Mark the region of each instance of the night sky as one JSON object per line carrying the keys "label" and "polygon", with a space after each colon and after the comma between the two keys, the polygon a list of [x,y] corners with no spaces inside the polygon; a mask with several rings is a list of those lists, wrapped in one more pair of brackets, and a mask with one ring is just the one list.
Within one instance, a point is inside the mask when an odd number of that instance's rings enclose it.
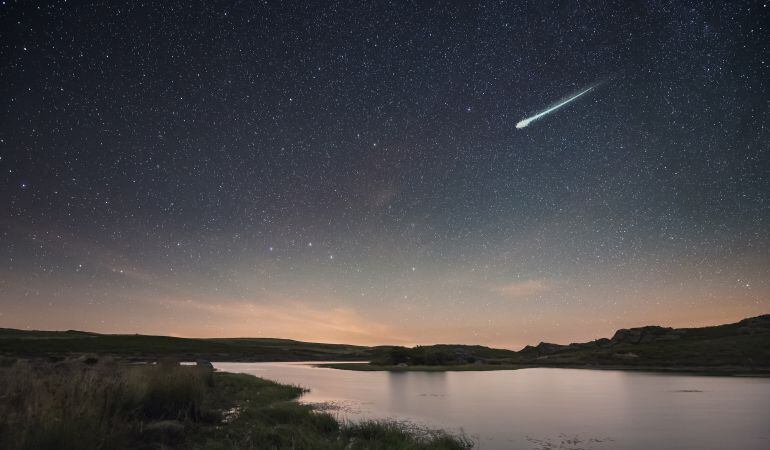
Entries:
{"label": "night sky", "polygon": [[[155,2],[5,1],[0,4],[0,327],[197,336],[264,336],[365,344],[474,343],[514,348],[543,340],[564,343],[609,336],[617,328],[645,325],[690,326],[724,323],[770,311],[770,6],[764,1],[658,2],[405,2],[159,1]],[[593,86],[588,93],[519,130],[516,124]]]}

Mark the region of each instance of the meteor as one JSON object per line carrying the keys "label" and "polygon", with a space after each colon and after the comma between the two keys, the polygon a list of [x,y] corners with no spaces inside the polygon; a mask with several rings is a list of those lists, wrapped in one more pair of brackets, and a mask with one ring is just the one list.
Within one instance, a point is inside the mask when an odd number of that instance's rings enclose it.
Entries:
{"label": "meteor", "polygon": [[554,106],[547,109],[533,116],[524,119],[520,121],[515,125],[518,130],[527,126],[532,122],[562,107],[587,93],[592,90],[598,86],[598,84],[594,84],[586,89],[571,97],[564,101],[559,103]]}

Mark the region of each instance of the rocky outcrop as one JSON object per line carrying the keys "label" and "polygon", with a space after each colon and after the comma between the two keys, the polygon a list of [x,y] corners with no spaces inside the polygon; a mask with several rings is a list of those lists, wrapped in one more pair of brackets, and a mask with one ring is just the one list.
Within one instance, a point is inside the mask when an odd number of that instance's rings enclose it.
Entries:
{"label": "rocky outcrop", "polygon": [[647,326],[643,327],[618,330],[610,340],[611,345],[620,344],[643,344],[660,341],[675,340],[680,339],[686,332],[685,330],[656,326]]}
{"label": "rocky outcrop", "polygon": [[755,317],[744,319],[738,322],[738,329],[739,333],[744,334],[751,334],[766,333],[770,332],[770,315],[764,315]]}
{"label": "rocky outcrop", "polygon": [[601,338],[596,340],[589,343],[596,347],[603,347],[607,346],[611,344],[611,340],[607,338]]}
{"label": "rocky outcrop", "polygon": [[583,349],[587,348],[590,349],[604,347],[610,345],[611,341],[607,338],[602,338],[583,343],[572,343],[567,346],[572,349]]}
{"label": "rocky outcrop", "polygon": [[544,342],[540,342],[537,346],[527,346],[520,351],[523,353],[537,356],[541,356],[553,354],[569,348],[569,346],[551,343]]}

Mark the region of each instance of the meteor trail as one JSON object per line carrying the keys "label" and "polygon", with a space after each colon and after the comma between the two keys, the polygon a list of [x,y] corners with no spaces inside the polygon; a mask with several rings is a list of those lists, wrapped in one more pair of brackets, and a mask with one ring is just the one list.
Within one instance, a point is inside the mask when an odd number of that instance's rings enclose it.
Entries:
{"label": "meteor trail", "polygon": [[531,117],[523,119],[516,124],[516,128],[519,129],[524,128],[532,122],[556,110],[578,98],[592,90],[599,85],[595,84],[586,89],[571,97],[566,100],[535,115]]}

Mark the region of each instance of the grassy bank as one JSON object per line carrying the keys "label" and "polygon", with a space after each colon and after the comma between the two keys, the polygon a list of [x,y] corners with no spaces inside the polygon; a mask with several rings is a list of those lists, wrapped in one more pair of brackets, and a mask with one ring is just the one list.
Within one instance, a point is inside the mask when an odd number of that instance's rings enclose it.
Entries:
{"label": "grassy bank", "polygon": [[341,423],[329,414],[313,411],[311,407],[296,402],[302,388],[282,385],[248,375],[222,373],[169,363],[144,366],[132,366],[116,362],[84,358],[56,363],[23,360],[11,362],[6,359],[0,368],[0,448],[34,449],[275,449],[462,449],[471,447],[469,440],[439,431],[417,430],[400,423],[385,422]]}

